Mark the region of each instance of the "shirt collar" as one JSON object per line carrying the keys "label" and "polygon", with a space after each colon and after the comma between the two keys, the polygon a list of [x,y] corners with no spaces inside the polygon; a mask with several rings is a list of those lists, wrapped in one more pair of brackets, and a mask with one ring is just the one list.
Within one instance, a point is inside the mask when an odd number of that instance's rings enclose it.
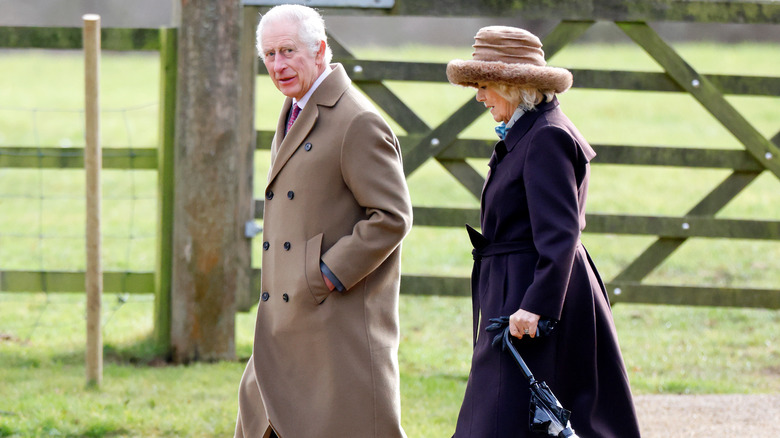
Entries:
{"label": "shirt collar", "polygon": [[303,97],[299,100],[293,98],[293,105],[298,105],[302,111],[311,96],[318,87],[332,71],[331,65],[326,65],[326,67],[322,74],[321,74]]}
{"label": "shirt collar", "polygon": [[495,130],[500,139],[503,140],[505,139],[506,133],[525,112],[520,105],[518,106],[512,116],[508,122],[503,122],[495,128]]}
{"label": "shirt collar", "polygon": [[520,106],[518,106],[510,119],[506,124],[506,129],[509,130],[515,123],[525,112],[525,110]]}

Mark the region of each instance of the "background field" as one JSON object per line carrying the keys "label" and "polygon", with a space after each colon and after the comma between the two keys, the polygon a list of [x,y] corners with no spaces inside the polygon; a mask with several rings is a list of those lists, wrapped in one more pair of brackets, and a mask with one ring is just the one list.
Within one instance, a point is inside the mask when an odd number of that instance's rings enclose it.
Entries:
{"label": "background field", "polygon": [[[234,423],[238,380],[251,350],[254,310],[237,315],[237,361],[172,367],[156,362],[148,336],[152,328],[152,296],[105,295],[103,320],[106,361],[103,387],[99,392],[84,389],[84,297],[79,294],[0,294],[0,436],[229,436]],[[780,311],[697,308],[619,304],[613,310],[634,393],[780,393],[780,347],[777,342]],[[470,336],[470,306],[467,298],[403,297],[401,302],[402,338],[400,354],[404,424],[410,437],[443,437],[451,434],[468,372]],[[75,170],[0,169],[0,269],[61,270],[84,269],[83,173]],[[81,56],[76,52],[26,51],[0,50],[0,146],[65,147],[83,146]],[[689,97],[668,94],[573,90],[561,96],[563,108],[592,143],[740,148],[735,140]],[[684,213],[726,175],[725,171],[594,165],[588,208],[589,212],[676,215]],[[695,239],[687,243],[646,281],[653,283],[775,288],[780,282],[780,245],[774,242]],[[102,71],[103,139],[104,147],[153,147],[157,138],[157,55],[104,53]],[[154,258],[155,172],[138,170],[104,172],[105,269],[151,271]],[[468,276],[471,264],[468,241],[462,229],[416,228],[404,244],[403,272]],[[780,44],[725,45],[681,44],[676,49],[700,72],[740,74],[776,76]],[[632,45],[595,45],[570,46],[550,61],[568,67],[659,71],[654,62]],[[429,125],[436,125],[474,92],[442,84],[388,83]],[[409,177],[414,205],[477,207],[477,202],[435,163],[428,163]],[[766,172],[717,217],[780,220],[779,180]],[[652,238],[586,234],[583,238],[606,280],[615,276]],[[408,46],[395,49],[355,48],[357,56],[375,59],[438,61],[470,57],[470,50]],[[777,133],[780,99],[759,97],[728,98],[767,138]],[[257,127],[273,128],[282,99],[265,77],[258,78]],[[493,123],[484,115],[462,135],[489,139]],[[264,151],[257,154],[256,188],[260,193],[268,165]],[[475,168],[486,171],[485,160],[474,160]]]}

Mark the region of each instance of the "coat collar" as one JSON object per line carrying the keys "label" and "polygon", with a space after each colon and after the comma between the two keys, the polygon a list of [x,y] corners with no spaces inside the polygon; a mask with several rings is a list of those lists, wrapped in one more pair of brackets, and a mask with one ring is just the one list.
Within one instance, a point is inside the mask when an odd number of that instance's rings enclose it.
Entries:
{"label": "coat collar", "polygon": [[305,107],[300,113],[293,126],[286,136],[283,134],[287,120],[287,115],[290,111],[292,104],[292,98],[286,98],[279,117],[273,142],[272,149],[275,153],[268,179],[268,186],[271,183],[313,128],[318,118],[320,106],[333,107],[348,88],[351,82],[342,65],[338,64],[331,64],[333,70],[324,80],[311,96]]}
{"label": "coat collar", "polygon": [[504,142],[506,146],[507,152],[511,151],[522,137],[527,133],[539,117],[543,114],[558,107],[559,103],[557,97],[553,97],[552,101],[546,101],[539,104],[533,110],[525,112],[517,121],[507,133]]}
{"label": "coat collar", "polygon": [[[501,155],[497,157],[498,162],[519,143],[521,138],[526,135],[537,120],[545,113],[555,109],[559,106],[558,98],[554,96],[552,101],[542,103],[536,106],[535,110],[527,112],[519,119],[507,133],[505,140],[496,145],[496,155]],[[586,141],[576,141],[577,144],[584,157],[587,161],[591,161],[597,155],[594,150]]]}

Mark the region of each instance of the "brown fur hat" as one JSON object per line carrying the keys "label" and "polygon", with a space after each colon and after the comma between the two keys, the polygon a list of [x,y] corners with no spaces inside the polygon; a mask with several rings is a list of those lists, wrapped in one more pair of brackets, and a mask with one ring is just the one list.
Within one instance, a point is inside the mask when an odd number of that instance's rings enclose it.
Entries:
{"label": "brown fur hat", "polygon": [[479,83],[499,83],[514,86],[525,86],[543,90],[553,90],[557,93],[563,93],[572,86],[573,76],[567,69],[547,66],[545,61],[541,42],[535,35],[523,29],[504,26],[489,26],[480,29],[476,35],[472,60],[453,60],[448,63],[446,71],[449,80],[452,84],[477,88]]}

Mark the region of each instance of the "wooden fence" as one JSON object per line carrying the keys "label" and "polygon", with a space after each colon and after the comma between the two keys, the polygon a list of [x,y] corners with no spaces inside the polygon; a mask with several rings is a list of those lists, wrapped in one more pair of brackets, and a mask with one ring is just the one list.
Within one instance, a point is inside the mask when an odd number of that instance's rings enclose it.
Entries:
{"label": "wooden fence", "polygon": [[[737,139],[745,150],[699,149],[626,145],[594,145],[598,155],[595,163],[654,166],[697,167],[729,169],[733,172],[706,195],[687,213],[679,217],[587,214],[588,232],[657,236],[656,241],[606,284],[613,302],[780,308],[780,290],[695,286],[642,284],[643,280],[689,238],[723,238],[780,240],[780,221],[716,219],[715,215],[765,170],[780,178],[780,132],[771,139],[765,138],[725,99],[724,95],[780,96],[780,77],[758,77],[699,74],[646,23],[651,20],[722,22],[780,23],[780,3],[687,1],[643,2],[596,1],[592,2],[557,1],[553,11],[545,2],[478,1],[474,2],[405,1],[396,3],[394,12],[403,15],[521,15],[525,18],[566,17],[543,40],[546,56],[550,57],[581,36],[598,20],[613,22],[664,69],[664,73],[602,70],[573,70],[575,88],[689,93]],[[446,82],[445,64],[357,60],[349,50],[331,37],[335,61],[343,64],[355,83],[408,133],[399,139],[403,147],[405,171],[408,175],[430,159],[436,160],[478,199],[485,179],[465,159],[490,157],[494,140],[459,138],[460,132],[485,112],[482,104],[471,98],[438,126],[429,126],[386,86],[383,81]],[[470,294],[468,278],[403,275],[402,294],[445,294],[465,296]],[[466,223],[480,223],[477,209],[433,208],[415,206],[414,226],[461,227]],[[258,132],[257,147],[269,150],[273,132]],[[256,201],[256,218],[262,218],[262,198]],[[258,73],[266,74],[262,66]]]}
{"label": "wooden fence", "polygon": [[[173,169],[172,164],[175,106],[176,60],[176,29],[113,29],[105,28],[101,30],[102,49],[120,51],[141,50],[160,52],[160,148],[148,148],[112,147],[102,149],[102,169],[158,170],[158,208],[157,259],[155,272],[104,272],[104,292],[153,293],[163,287],[170,289],[160,282],[170,282],[170,268],[166,269],[160,266],[170,266],[170,245],[163,244],[170,241],[172,214]],[[49,147],[0,146],[0,168],[71,169],[84,169],[84,149],[77,147],[65,148]],[[72,271],[3,270],[0,266],[0,292],[81,292],[85,291],[85,273]],[[65,50],[80,50],[82,46],[82,29],[72,28],[0,27],[0,48],[27,48]]]}
{"label": "wooden fence", "polygon": [[[780,2],[743,1],[737,2],[664,0],[633,2],[572,0],[555,2],[487,0],[474,1],[396,0],[390,11],[349,11],[353,13],[436,16],[522,16],[526,18],[563,18],[556,28],[542,38],[548,58],[583,35],[597,21],[612,21],[663,68],[664,72],[645,72],[573,69],[576,88],[688,93],[741,142],[743,150],[699,149],[596,144],[597,163],[609,164],[727,169],[732,172],[685,214],[680,217],[588,214],[588,232],[653,236],[657,240],[618,274],[607,282],[611,300],[617,302],[780,308],[780,289],[763,289],[643,284],[644,278],[690,238],[703,238],[780,240],[780,221],[720,219],[714,216],[765,170],[780,178],[780,132],[768,139],[761,134],[725,99],[724,95],[780,96],[780,77],[702,75],[690,66],[646,23],[653,21],[749,23],[780,25]],[[382,82],[387,81],[446,82],[445,65],[436,63],[374,61],[356,59],[340,42],[333,40],[334,60],[343,64],[355,83],[408,133],[399,139],[403,146],[405,171],[409,174],[430,159],[437,161],[478,199],[484,178],[466,162],[468,158],[489,158],[493,144],[491,140],[459,138],[460,131],[485,112],[483,106],[471,98],[437,126],[429,126]],[[104,50],[158,50],[160,54],[160,147],[156,149],[118,148],[104,149],[103,168],[158,169],[158,266],[155,272],[105,272],[103,289],[107,292],[148,293],[170,289],[173,170],[172,166],[176,69],[176,29],[104,29],[102,38]],[[84,291],[84,272],[0,271],[0,291]],[[83,149],[34,148],[0,147],[0,167],[61,168],[83,167]],[[0,47],[81,48],[80,29],[0,28]],[[466,277],[402,276],[402,293],[469,295],[469,281]],[[477,209],[414,207],[415,226],[462,227],[464,223],[479,223]],[[257,149],[267,153],[273,132],[256,132]],[[245,6],[245,25],[252,26],[261,7]],[[255,55],[250,31],[241,45],[245,57]],[[259,290],[257,270],[255,284],[245,303],[255,302]],[[256,219],[262,219],[262,199],[257,199],[254,208]],[[264,74],[264,68],[252,63],[253,74]]]}

